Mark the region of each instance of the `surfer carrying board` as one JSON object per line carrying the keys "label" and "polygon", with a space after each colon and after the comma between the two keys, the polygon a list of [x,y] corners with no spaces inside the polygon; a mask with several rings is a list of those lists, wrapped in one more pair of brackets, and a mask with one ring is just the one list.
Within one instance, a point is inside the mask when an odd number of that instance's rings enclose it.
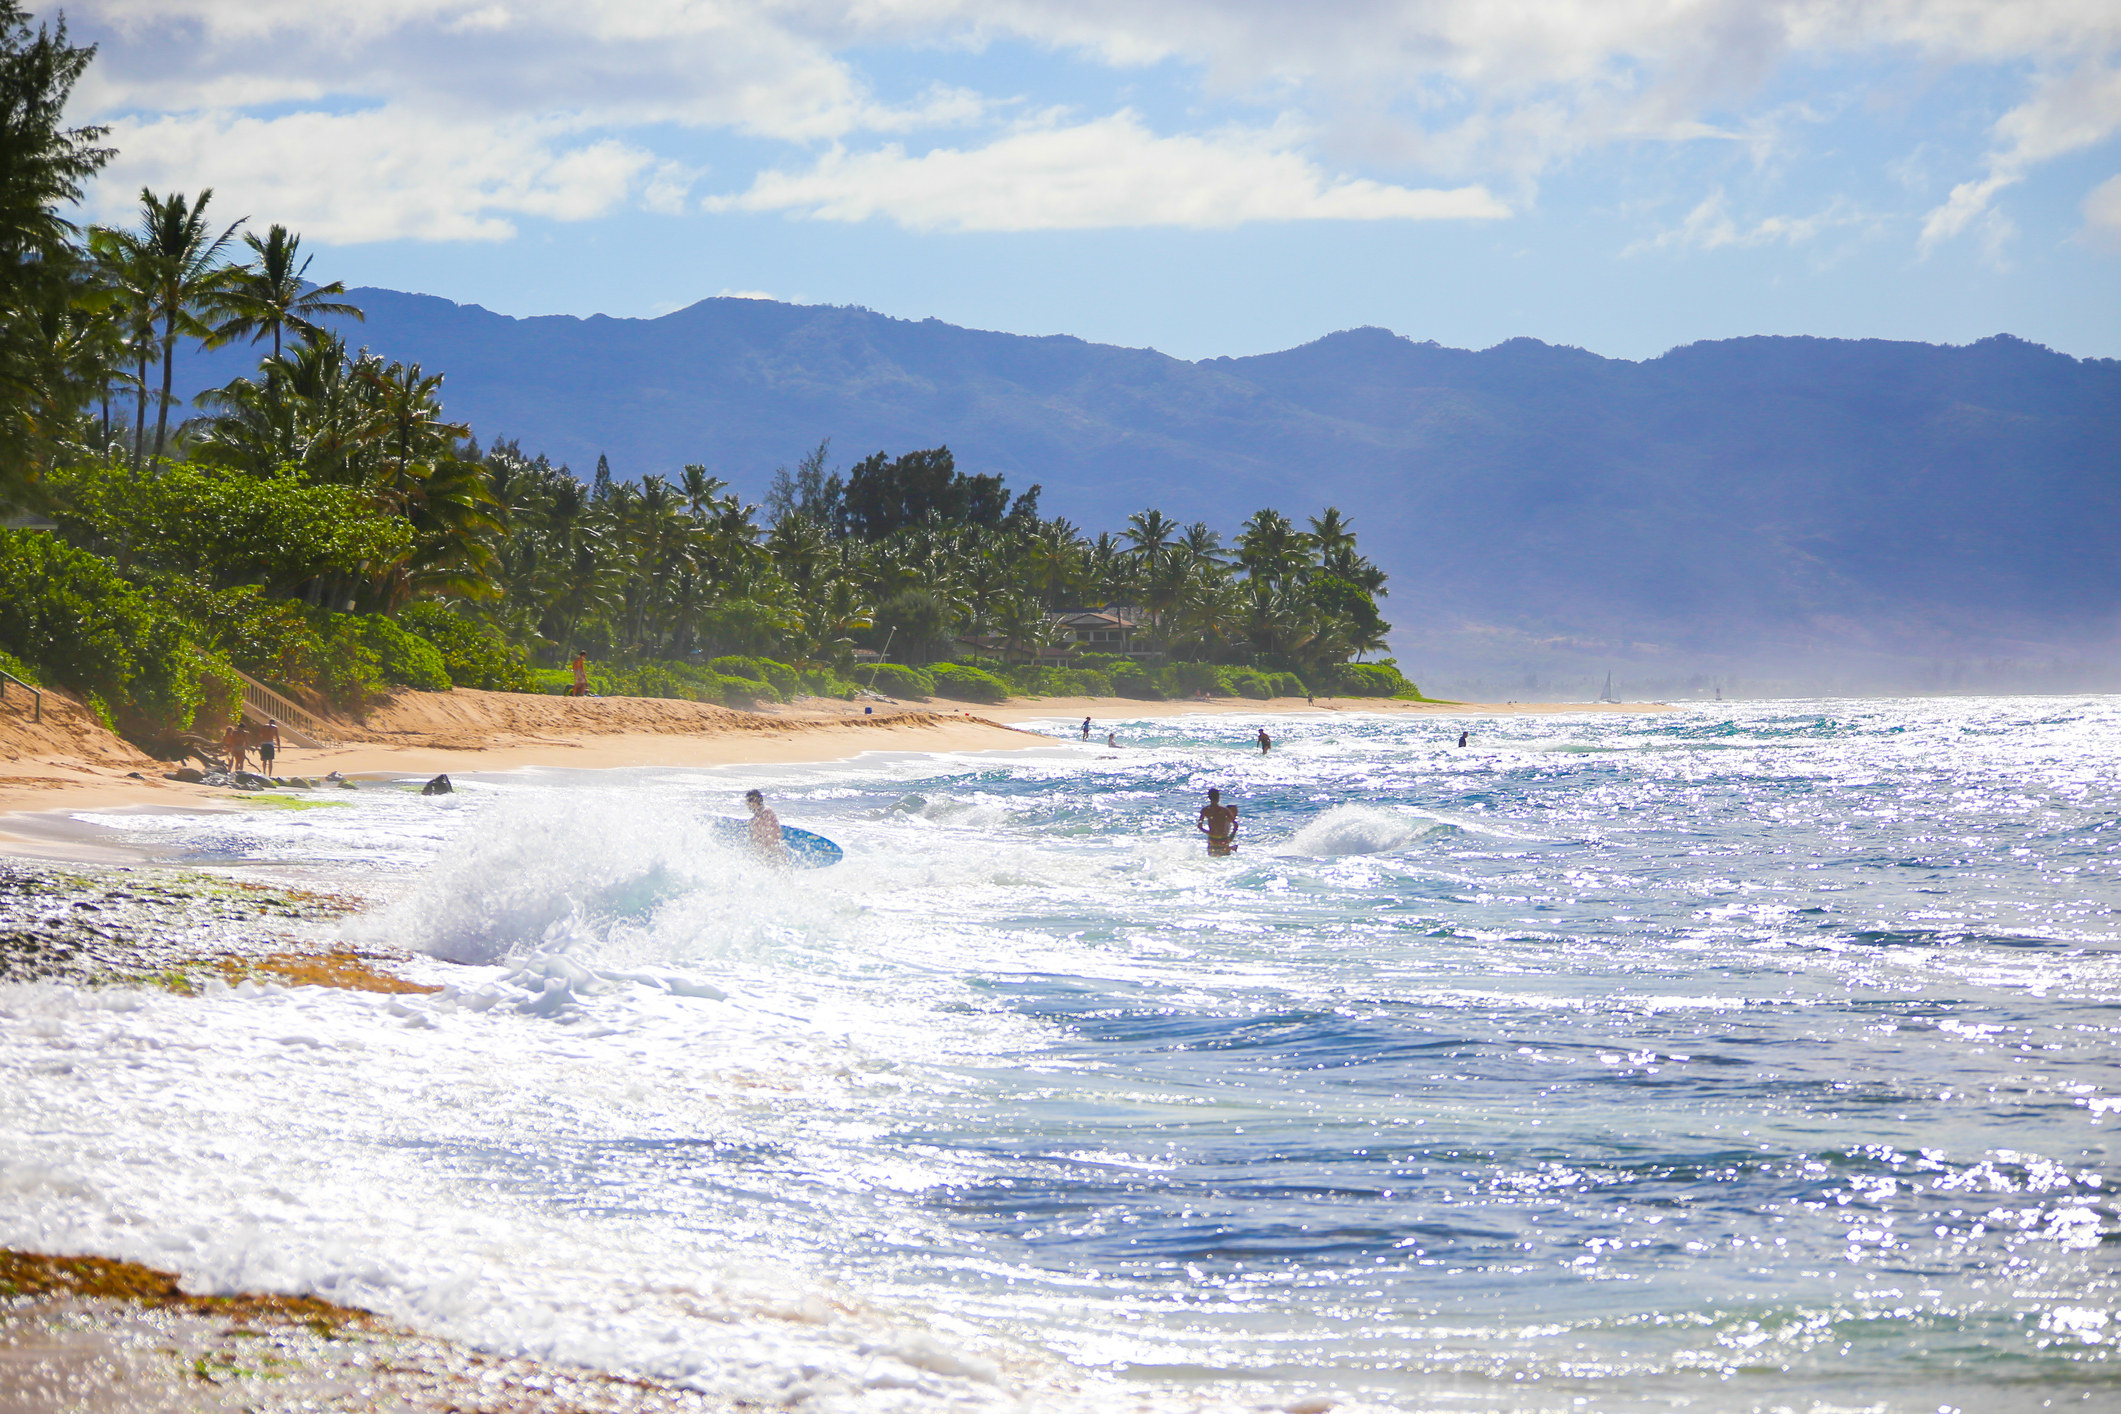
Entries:
{"label": "surfer carrying board", "polygon": [[1221,804],[1219,788],[1208,790],[1208,802],[1200,811],[1197,818],[1197,829],[1208,836],[1207,853],[1212,857],[1222,857],[1234,854],[1239,812],[1236,806]]}
{"label": "surfer carrying board", "polygon": [[751,812],[749,824],[749,841],[753,850],[763,858],[778,863],[787,861],[788,852],[783,838],[781,825],[775,812],[765,804],[762,793],[755,788],[746,792],[745,800]]}

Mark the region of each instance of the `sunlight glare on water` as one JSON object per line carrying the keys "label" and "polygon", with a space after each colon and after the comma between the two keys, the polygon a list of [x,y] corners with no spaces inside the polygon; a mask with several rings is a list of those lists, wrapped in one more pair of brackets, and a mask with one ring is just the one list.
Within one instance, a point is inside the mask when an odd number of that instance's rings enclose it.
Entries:
{"label": "sunlight glare on water", "polygon": [[[211,1287],[308,1289],[474,1341],[819,1410],[1289,1408],[1323,1396],[1344,1409],[2020,1410],[2116,1407],[2120,959],[2115,917],[2121,712],[2110,698],[1728,704],[1650,715],[1284,717],[1264,758],[1246,721],[1193,717],[1115,723],[1121,750],[1069,740],[1030,752],[736,772],[531,773],[472,781],[450,799],[364,789],[348,808],[246,817],[132,817],[113,825],[170,854],[356,881],[393,897],[349,930],[429,954],[433,998],[243,988],[203,998],[35,987],[0,989],[0,1055],[14,1116],[0,1150],[0,1240],[148,1259]],[[705,823],[751,784],[849,852],[834,870],[787,875],[731,853]],[[1191,822],[1211,784],[1243,810],[1238,856],[1209,860]]]}

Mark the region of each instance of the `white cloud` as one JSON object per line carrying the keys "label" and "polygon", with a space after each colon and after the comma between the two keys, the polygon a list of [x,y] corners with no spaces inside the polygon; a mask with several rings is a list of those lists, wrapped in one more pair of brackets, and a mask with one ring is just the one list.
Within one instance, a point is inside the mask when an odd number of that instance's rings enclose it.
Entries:
{"label": "white cloud", "polygon": [[1053,123],[1025,128],[975,150],[938,148],[914,157],[895,145],[857,155],[834,149],[803,172],[766,171],[742,194],[708,199],[709,210],[779,211],[839,222],[883,216],[911,229],[1005,231],[1133,226],[1229,227],[1253,221],[1481,219],[1507,216],[1509,209],[1479,186],[1449,190],[1415,189],[1329,174],[1274,132],[1230,131],[1204,136],[1157,137],[1129,111],[1067,127]]}
{"label": "white cloud", "polygon": [[2082,207],[2085,224],[2083,235],[2089,243],[2121,254],[2121,174],[2104,181],[2087,195]]}
{"label": "white cloud", "polygon": [[[1791,68],[1866,57],[1937,72],[1977,64],[2024,85],[2024,100],[1994,124],[1987,156],[1934,163],[1956,186],[1924,224],[1928,244],[1976,227],[1995,232],[1995,197],[2040,164],[2121,131],[2121,5],[2109,0],[1091,0],[303,0],[72,0],[76,31],[107,41],[76,108],[160,146],[128,164],[175,159],[188,128],[234,134],[242,151],[215,160],[242,170],[262,209],[287,199],[327,213],[333,229],[492,236],[518,214],[606,211],[625,201],[672,210],[693,173],[650,153],[664,127],[734,133],[807,148],[804,160],[777,159],[735,203],[841,219],[861,208],[925,228],[1021,229],[1024,222],[1073,227],[1133,220],[1201,225],[1335,213],[1375,220],[1472,213],[1498,188],[1527,201],[1540,178],[1576,154],[1614,143],[1738,142],[1760,162],[1788,137],[1753,108]],[[1025,132],[998,126],[1016,95],[938,84],[904,100],[881,99],[858,67],[868,55],[977,50],[1003,41],[1045,47],[1174,88],[1182,101],[1215,112],[1186,134],[1118,133],[1119,117]],[[373,184],[340,195],[321,190],[304,166],[326,155],[305,143],[338,122],[356,139],[350,153],[325,158],[346,181]],[[403,155],[401,136],[428,132],[441,167],[469,178],[460,195]],[[981,137],[915,157],[877,140],[966,129]],[[1103,179],[1082,164],[1101,142],[1123,166]],[[1233,110],[1274,139],[1260,145],[1225,127]],[[896,200],[878,184],[885,175],[915,181],[923,194]],[[1059,197],[1032,190],[1027,175],[1055,170]],[[1197,181],[1197,190],[1148,190],[1144,181]],[[1248,198],[1235,173],[1259,173],[1265,188]],[[483,163],[475,140],[496,141],[502,164]]]}
{"label": "white cloud", "polygon": [[284,222],[321,241],[347,243],[392,239],[493,240],[513,235],[512,215],[575,221],[607,213],[645,185],[651,198],[666,187],[665,204],[683,203],[685,189],[654,155],[610,138],[562,148],[538,124],[435,126],[391,110],[339,115],[304,113],[270,120],[212,115],[119,121],[111,137],[120,154],[99,188],[99,217],[123,219],[140,187],[214,188],[216,211]]}
{"label": "white cloud", "polygon": [[1811,241],[1827,229],[1867,223],[1865,219],[1849,210],[1844,202],[1836,202],[1825,210],[1805,217],[1769,216],[1745,223],[1732,216],[1724,189],[1716,187],[1677,226],[1628,247],[1624,254],[1634,254],[1648,249],[1713,250],[1729,247],[1745,248],[1779,244],[1794,245]]}
{"label": "white cloud", "polygon": [[1987,221],[1992,201],[2000,191],[2023,180],[2032,168],[2053,158],[2097,144],[2121,130],[2121,66],[2088,60],[2067,73],[2045,80],[2027,102],[2007,112],[1993,127],[2000,147],[1990,158],[1983,177],[1954,185],[1945,202],[1927,214],[1921,239],[1924,249],[1958,235],[1980,222],[1993,231],[1998,223]]}

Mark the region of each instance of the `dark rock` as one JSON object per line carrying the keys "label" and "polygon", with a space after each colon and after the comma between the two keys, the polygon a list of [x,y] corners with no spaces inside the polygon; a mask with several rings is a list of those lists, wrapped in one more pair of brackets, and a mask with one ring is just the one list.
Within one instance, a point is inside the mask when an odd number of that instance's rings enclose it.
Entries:
{"label": "dark rock", "polygon": [[138,771],[127,772],[128,778],[144,780],[148,778],[142,773]]}
{"label": "dark rock", "polygon": [[274,783],[269,779],[249,772],[237,772],[230,777],[230,784],[240,789],[256,791],[270,789]]}
{"label": "dark rock", "polygon": [[441,774],[431,780],[422,787],[421,792],[422,796],[433,796],[444,795],[453,793],[454,789],[447,774]]}
{"label": "dark rock", "polygon": [[358,788],[354,781],[342,778],[337,781],[339,788],[346,790],[355,790]]}
{"label": "dark rock", "polygon": [[165,775],[165,779],[187,783],[202,783],[205,779],[204,773],[197,768],[186,766]]}

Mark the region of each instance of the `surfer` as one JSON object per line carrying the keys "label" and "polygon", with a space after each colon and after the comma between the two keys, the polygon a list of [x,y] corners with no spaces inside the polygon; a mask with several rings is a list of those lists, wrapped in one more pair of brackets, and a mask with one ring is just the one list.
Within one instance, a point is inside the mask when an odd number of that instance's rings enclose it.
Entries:
{"label": "surfer", "polygon": [[1197,818],[1197,829],[1208,836],[1208,854],[1214,858],[1234,854],[1239,812],[1236,806],[1221,804],[1219,788],[1208,790],[1208,802],[1200,811]]}
{"label": "surfer", "polygon": [[785,862],[788,854],[777,815],[764,801],[762,793],[755,788],[746,792],[745,801],[751,812],[749,824],[749,839],[752,849],[762,857],[774,862]]}
{"label": "surfer", "polygon": [[1263,756],[1267,755],[1271,749],[1272,741],[1265,729],[1261,727],[1257,734],[1257,742]]}

